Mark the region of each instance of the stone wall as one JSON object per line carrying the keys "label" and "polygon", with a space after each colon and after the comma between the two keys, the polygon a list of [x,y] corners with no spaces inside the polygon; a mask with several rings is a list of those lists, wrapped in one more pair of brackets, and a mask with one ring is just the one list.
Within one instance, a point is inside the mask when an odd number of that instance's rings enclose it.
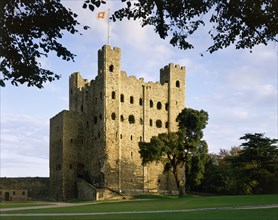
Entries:
{"label": "stone wall", "polygon": [[118,192],[135,193],[171,193],[177,190],[173,175],[163,173],[163,165],[154,163],[147,166],[142,166],[138,145],[140,141],[149,141],[151,137],[158,134],[177,130],[176,118],[185,105],[185,68],[178,65],[170,64],[160,70],[160,82],[144,82],[143,78],[138,79],[133,76],[128,76],[121,68],[121,59],[120,49],[104,45],[98,52],[98,76],[93,80],[83,79],[80,73],[75,73],[70,76],[69,85],[69,111],[63,111],[50,120],[50,172],[52,197],[56,195],[62,199],[70,199],[78,196],[77,183],[77,178],[81,178],[98,187],[107,187]]}
{"label": "stone wall", "polygon": [[37,200],[44,200],[49,198],[49,178],[45,177],[27,177],[25,178],[0,178],[0,190],[2,195],[0,198],[4,200],[5,192],[9,192],[11,197],[13,198],[22,199],[24,200],[28,198],[28,199]]}

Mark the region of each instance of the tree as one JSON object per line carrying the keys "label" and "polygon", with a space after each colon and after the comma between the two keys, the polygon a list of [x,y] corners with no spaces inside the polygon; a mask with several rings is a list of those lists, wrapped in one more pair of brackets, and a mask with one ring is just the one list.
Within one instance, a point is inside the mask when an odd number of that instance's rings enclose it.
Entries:
{"label": "tree", "polygon": [[[35,86],[42,89],[44,83],[48,81],[52,81],[61,77],[60,75],[46,69],[42,68],[39,59],[42,56],[47,57],[50,52],[55,52],[57,56],[67,61],[74,60],[74,56],[68,49],[58,42],[62,37],[65,32],[75,34],[79,32],[76,28],[79,24],[76,19],[77,15],[62,5],[59,0],[1,0],[0,3],[0,62],[0,71],[2,74],[0,81],[0,86],[5,86],[5,81],[10,80],[13,85],[15,85],[27,83],[28,86]],[[86,25],[84,29],[88,28]]]}
{"label": "tree", "polygon": [[267,45],[268,41],[273,41],[277,42],[278,26],[278,4],[276,0],[195,0],[154,0],[134,2],[130,0],[121,0],[126,3],[126,7],[118,10],[112,16],[113,21],[125,19],[140,19],[142,26],[151,25],[163,40],[171,34],[169,43],[182,49],[192,49],[194,47],[188,40],[191,35],[203,25],[210,22],[212,27],[208,33],[214,43],[206,50],[211,53],[234,44],[236,49],[243,48],[252,49],[255,45],[262,44]]}
{"label": "tree", "polygon": [[278,188],[277,186],[278,182],[278,156],[277,139],[272,139],[263,136],[265,134],[259,133],[252,134],[248,133],[239,139],[241,140],[245,140],[245,142],[241,144],[243,148],[238,155],[231,160],[233,168],[238,169],[237,177],[241,182],[241,187],[242,193],[247,194],[259,193],[276,192],[277,194]]}
{"label": "tree", "polygon": [[[266,45],[272,41],[277,42],[278,24],[278,4],[276,0],[227,0],[223,1],[217,0],[152,0],[144,1],[120,0],[126,4],[121,8],[113,13],[111,18],[114,22],[125,18],[130,19],[141,19],[142,28],[147,25],[152,25],[161,38],[165,39],[169,36],[170,44],[181,49],[189,49],[194,48],[193,44],[189,42],[190,36],[206,24],[212,27],[207,35],[212,39],[213,44],[206,50],[211,53],[234,44],[237,49],[242,48],[247,48],[251,50],[255,45],[262,44]],[[67,61],[74,60],[74,55],[68,49],[58,42],[66,32],[73,34],[80,33],[77,29],[79,25],[76,14],[62,5],[59,0],[0,0],[0,71],[2,75],[0,82],[0,86],[5,86],[5,81],[10,81],[14,85],[27,83],[28,86],[35,86],[42,89],[44,82],[52,81],[60,78],[60,75],[49,70],[41,67],[39,58],[43,56],[46,57],[51,52],[55,52],[57,56]],[[107,2],[103,0],[85,0],[83,3],[83,9],[87,8],[93,11],[98,7]],[[88,29],[88,25],[83,28]]]}
{"label": "tree", "polygon": [[[157,136],[153,136],[149,142],[139,142],[140,153],[142,160],[142,164],[145,165],[152,162],[161,162],[164,166],[164,171],[172,171],[174,175],[180,197],[184,196],[185,184],[185,178],[186,170],[192,169],[192,167],[189,163],[193,162],[194,155],[199,152],[203,153],[207,151],[207,145],[205,141],[200,139],[204,136],[202,131],[206,126],[208,118],[208,114],[204,110],[199,111],[188,108],[186,108],[178,115],[177,120],[179,124],[179,130],[176,132],[162,133]],[[195,175],[195,179],[199,179],[199,175]]]}

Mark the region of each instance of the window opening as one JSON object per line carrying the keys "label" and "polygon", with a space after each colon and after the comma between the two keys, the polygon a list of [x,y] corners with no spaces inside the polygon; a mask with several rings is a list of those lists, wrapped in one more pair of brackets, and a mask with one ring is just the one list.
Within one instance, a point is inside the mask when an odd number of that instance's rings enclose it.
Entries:
{"label": "window opening", "polygon": [[135,123],[135,119],[134,115],[129,115],[129,118],[128,119],[130,124],[134,124]]}
{"label": "window opening", "polygon": [[115,99],[116,94],[115,91],[112,91],[112,96],[111,94],[113,100],[114,99]]}
{"label": "window opening", "polygon": [[176,81],[176,87],[180,88],[178,87],[180,87],[180,82],[178,81]]}
{"label": "window opening", "polygon": [[150,100],[150,108],[154,107],[153,106],[153,102],[154,101]]}
{"label": "window opening", "polygon": [[139,105],[142,106],[143,105],[143,101],[141,97],[139,100]]}
{"label": "window opening", "polygon": [[121,94],[120,99],[121,102],[124,102],[124,96],[125,95]]}
{"label": "window opening", "polygon": [[159,111],[162,107],[162,106],[161,102],[158,102],[157,104],[157,108]]}
{"label": "window opening", "polygon": [[134,102],[134,97],[132,96],[130,96],[130,103],[133,104]]}
{"label": "window opening", "polygon": [[153,122],[151,118],[149,122],[150,126],[154,125],[153,124]]}
{"label": "window opening", "polygon": [[157,128],[161,128],[162,126],[162,121],[161,120],[157,120],[156,122],[156,126]]}
{"label": "window opening", "polygon": [[124,116],[122,114],[120,117],[121,122],[124,122]]}
{"label": "window opening", "polygon": [[115,120],[116,118],[116,114],[113,112],[111,115],[112,120]]}
{"label": "window opening", "polygon": [[112,72],[114,71],[114,66],[112,65],[109,66],[109,71]]}

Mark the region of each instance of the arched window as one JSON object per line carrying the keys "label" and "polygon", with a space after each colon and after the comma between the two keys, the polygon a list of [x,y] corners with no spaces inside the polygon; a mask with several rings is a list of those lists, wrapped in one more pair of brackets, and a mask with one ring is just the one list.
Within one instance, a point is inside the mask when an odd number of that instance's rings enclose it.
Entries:
{"label": "arched window", "polygon": [[114,71],[114,66],[112,65],[109,66],[109,71],[112,72]]}
{"label": "arched window", "polygon": [[121,102],[124,102],[124,96],[125,95],[121,94],[120,99]]}
{"label": "arched window", "polygon": [[176,87],[178,87],[179,89],[180,85],[180,83],[177,79],[176,83]]}
{"label": "arched window", "polygon": [[139,100],[139,105],[142,106],[143,105],[143,101],[141,97]]}
{"label": "arched window", "polygon": [[133,104],[134,102],[134,97],[132,96],[130,96],[130,103]]}
{"label": "arched window", "polygon": [[115,99],[116,95],[115,91],[112,91],[112,99]]}
{"label": "arched window", "polygon": [[156,122],[156,126],[157,128],[161,128],[162,126],[162,121],[161,120],[157,120]]}
{"label": "arched window", "polygon": [[130,124],[134,124],[135,123],[135,119],[134,115],[129,115],[129,118],[128,119]]}
{"label": "arched window", "polygon": [[159,111],[162,107],[162,106],[161,102],[158,102],[157,104],[157,108]]}
{"label": "arched window", "polygon": [[112,120],[115,120],[116,118],[116,114],[113,112],[111,115]]}
{"label": "arched window", "polygon": [[150,108],[154,107],[153,106],[153,102],[154,101],[150,100]]}
{"label": "arched window", "polygon": [[120,117],[121,122],[124,122],[124,116],[122,114]]}

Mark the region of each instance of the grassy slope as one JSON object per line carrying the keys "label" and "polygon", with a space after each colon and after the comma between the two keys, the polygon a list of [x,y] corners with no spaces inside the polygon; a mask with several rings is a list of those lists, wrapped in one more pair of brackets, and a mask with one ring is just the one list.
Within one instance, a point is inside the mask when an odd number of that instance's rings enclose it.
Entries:
{"label": "grassy slope", "polygon": [[238,206],[257,205],[278,204],[278,195],[250,195],[246,196],[188,196],[184,198],[170,197],[162,199],[160,197],[156,197],[159,199],[149,200],[140,200],[126,201],[110,202],[98,203],[87,205],[72,207],[53,208],[32,210],[26,210],[14,211],[11,213],[75,213],[98,212],[102,212],[131,211],[142,211],[165,210],[174,210],[187,209],[198,208],[219,207]]}
{"label": "grassy slope", "polygon": [[190,212],[184,213],[168,213],[146,214],[138,214],[134,215],[130,214],[126,215],[115,215],[93,216],[68,216],[40,217],[34,216],[36,217],[1,217],[1,220],[278,220],[278,209],[257,209],[255,210],[249,210],[215,211]]}
{"label": "grassy slope", "polygon": [[[278,204],[278,195],[253,195],[251,196],[209,196],[205,197],[189,196],[181,199],[174,197],[152,197],[157,199],[155,200],[128,201],[122,202],[112,202],[98,203],[91,205],[80,206],[72,207],[54,208],[35,210],[27,210],[7,212],[8,213],[90,213],[95,212],[140,211],[163,210],[174,210],[198,208],[237,206],[257,205]],[[273,208],[271,209],[241,210],[222,210],[200,211],[189,212],[171,213],[141,214],[110,215],[98,216],[64,216],[60,217],[56,216],[52,217],[1,217],[1,220],[22,220],[33,219],[47,220],[62,219],[69,220],[76,219],[74,220],[95,219],[136,219],[146,219],[144,220],[153,219],[173,219],[177,220],[181,219],[185,220],[204,219],[209,220],[211,219],[218,220],[242,219],[247,220],[249,219],[278,220],[278,208]]]}
{"label": "grassy slope", "polygon": [[44,206],[51,205],[51,203],[45,202],[35,202],[31,201],[21,202],[17,202],[11,201],[13,202],[0,202],[0,208],[12,208],[25,207],[40,206]]}

